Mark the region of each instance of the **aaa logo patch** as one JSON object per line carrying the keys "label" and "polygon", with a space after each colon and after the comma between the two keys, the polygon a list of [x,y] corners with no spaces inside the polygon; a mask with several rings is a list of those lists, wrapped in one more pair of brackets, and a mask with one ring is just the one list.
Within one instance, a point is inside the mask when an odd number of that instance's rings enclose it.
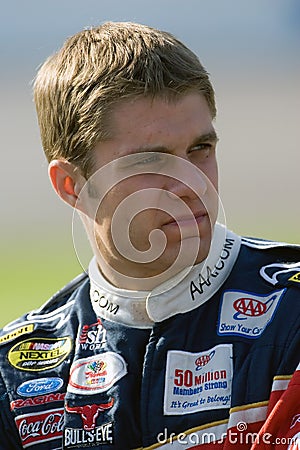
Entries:
{"label": "aaa logo patch", "polygon": [[224,292],[222,299],[221,308],[219,317],[218,330],[218,335],[235,335],[244,336],[250,338],[256,338],[260,336],[273,319],[277,308],[286,289],[282,289],[265,295],[254,294],[254,293],[235,290],[229,290]]}

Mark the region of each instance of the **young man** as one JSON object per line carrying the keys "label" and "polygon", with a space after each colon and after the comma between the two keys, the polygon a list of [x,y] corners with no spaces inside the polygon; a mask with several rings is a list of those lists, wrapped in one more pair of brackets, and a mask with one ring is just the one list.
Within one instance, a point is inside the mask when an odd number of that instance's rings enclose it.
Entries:
{"label": "young man", "polygon": [[299,375],[297,371],[300,343],[299,324],[300,250],[297,246],[237,236],[216,221],[219,208],[216,151],[217,137],[213,124],[216,112],[214,93],[206,71],[193,53],[170,34],[134,23],[106,23],[100,27],[83,31],[70,38],[59,52],[47,60],[38,73],[35,83],[35,99],[44,150],[49,161],[49,176],[57,194],[79,212],[95,254],[86,273],[74,280],[41,307],[5,327],[0,338],[0,401],[0,449],[113,449],[240,448],[295,448],[300,431]]}

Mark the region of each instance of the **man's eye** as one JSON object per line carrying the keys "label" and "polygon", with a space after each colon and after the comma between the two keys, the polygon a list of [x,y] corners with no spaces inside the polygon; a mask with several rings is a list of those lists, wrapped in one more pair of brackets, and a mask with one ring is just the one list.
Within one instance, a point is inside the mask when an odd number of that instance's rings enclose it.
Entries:
{"label": "man's eye", "polygon": [[212,148],[212,144],[208,143],[201,143],[203,144],[199,144],[193,147],[192,150],[210,150]]}
{"label": "man's eye", "polygon": [[165,155],[161,153],[155,152],[141,152],[143,153],[138,153],[125,156],[125,157],[120,159],[117,163],[117,167],[122,170],[139,169],[148,169],[152,171],[160,167],[165,161]]}
{"label": "man's eye", "polygon": [[213,150],[213,145],[209,143],[201,143],[191,148],[189,152],[191,154],[194,156],[200,157],[204,159],[205,158],[206,158],[210,155],[212,148]]}

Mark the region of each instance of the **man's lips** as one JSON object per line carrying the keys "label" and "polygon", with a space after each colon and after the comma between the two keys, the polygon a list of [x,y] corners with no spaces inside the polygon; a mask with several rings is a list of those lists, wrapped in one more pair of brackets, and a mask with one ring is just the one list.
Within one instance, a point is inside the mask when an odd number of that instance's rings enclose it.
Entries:
{"label": "man's lips", "polygon": [[174,218],[173,217],[163,224],[163,226],[177,226],[181,227],[182,226],[195,224],[195,221],[197,224],[201,223],[208,214],[207,211],[198,211],[200,212],[192,213],[191,211],[191,214],[183,216],[179,216]]}

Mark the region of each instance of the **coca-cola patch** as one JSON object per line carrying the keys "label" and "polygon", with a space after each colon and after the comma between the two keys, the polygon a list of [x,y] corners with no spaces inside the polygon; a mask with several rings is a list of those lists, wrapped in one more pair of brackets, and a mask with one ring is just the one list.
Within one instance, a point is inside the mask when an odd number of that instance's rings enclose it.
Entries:
{"label": "coca-cola patch", "polygon": [[15,420],[19,433],[23,447],[26,448],[36,444],[54,440],[59,438],[61,439],[63,435],[64,417],[64,409],[59,408],[43,412],[33,413],[17,416]]}

